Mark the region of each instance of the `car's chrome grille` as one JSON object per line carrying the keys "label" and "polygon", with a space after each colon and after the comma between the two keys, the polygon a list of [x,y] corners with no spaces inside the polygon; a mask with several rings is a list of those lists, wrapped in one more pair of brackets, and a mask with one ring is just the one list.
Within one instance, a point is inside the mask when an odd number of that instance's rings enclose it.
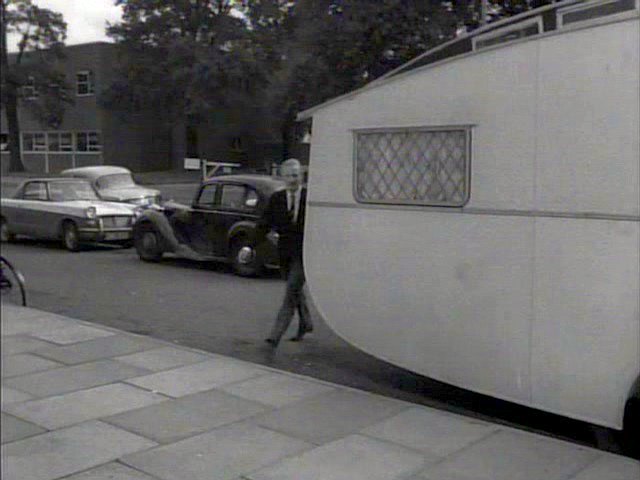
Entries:
{"label": "car's chrome grille", "polygon": [[106,216],[102,217],[101,216],[103,227],[107,228],[110,227],[130,227],[132,223],[132,216]]}

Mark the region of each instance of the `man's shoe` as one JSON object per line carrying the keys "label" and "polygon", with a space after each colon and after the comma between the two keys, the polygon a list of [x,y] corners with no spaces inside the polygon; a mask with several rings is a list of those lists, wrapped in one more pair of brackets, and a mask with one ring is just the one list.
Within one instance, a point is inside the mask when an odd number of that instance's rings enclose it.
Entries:
{"label": "man's shoe", "polygon": [[294,342],[298,342],[302,340],[304,335],[297,335],[295,336],[290,338],[289,341]]}
{"label": "man's shoe", "polygon": [[269,338],[265,339],[265,342],[275,348],[275,346],[276,348],[278,343],[273,339]]}

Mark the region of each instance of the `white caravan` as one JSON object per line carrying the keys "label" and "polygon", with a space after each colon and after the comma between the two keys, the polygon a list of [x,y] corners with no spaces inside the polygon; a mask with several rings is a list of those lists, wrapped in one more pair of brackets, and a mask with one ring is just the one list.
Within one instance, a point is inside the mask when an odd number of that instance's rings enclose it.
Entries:
{"label": "white caravan", "polygon": [[483,28],[434,49],[362,88],[301,113],[299,119],[313,121],[304,261],[309,289],[322,316],[341,337],[370,354],[426,376],[487,395],[615,429],[638,420],[640,356],[640,153],[639,0],[571,1],[556,3]]}

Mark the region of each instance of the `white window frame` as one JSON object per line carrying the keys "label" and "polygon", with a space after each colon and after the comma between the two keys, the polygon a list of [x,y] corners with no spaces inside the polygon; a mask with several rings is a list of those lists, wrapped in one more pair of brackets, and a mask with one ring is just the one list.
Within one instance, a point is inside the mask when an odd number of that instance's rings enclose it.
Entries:
{"label": "white window frame", "polygon": [[[47,137],[47,151],[50,153],[69,153],[74,151],[74,142],[73,133],[68,131],[46,131]],[[51,150],[50,145],[49,138],[53,136],[57,136],[58,150]],[[69,143],[63,143],[62,141],[63,135],[69,135],[70,137]]]}
{"label": "white window frame", "polygon": [[[353,130],[353,172],[352,176],[353,180],[352,189],[353,197],[359,203],[374,204],[402,205],[428,207],[439,207],[462,208],[469,202],[471,194],[472,129],[474,125],[453,125],[449,126],[394,127],[382,128],[365,128]],[[379,134],[392,133],[419,132],[441,132],[443,131],[461,131],[465,132],[465,155],[464,178],[464,197],[460,202],[444,201],[432,201],[401,199],[402,200],[382,199],[373,199],[363,198],[359,195],[358,188],[358,154],[357,147],[359,134],[381,133]]]}
{"label": "white window frame", "polygon": [[522,38],[515,39],[484,47],[478,47],[477,43],[495,38],[514,31],[524,30],[533,25],[538,26],[538,35],[544,32],[543,20],[541,16],[537,16],[520,22],[483,34],[477,36],[472,38],[472,47],[473,51],[482,50],[508,44],[515,41],[522,40]]}
{"label": "white window frame", "polygon": [[[72,132],[66,131],[62,131],[58,132],[60,136],[59,138],[60,152],[73,152],[74,150],[74,136]],[[62,135],[66,135],[67,133],[69,136],[69,141],[68,148],[63,148]],[[64,146],[67,147],[66,143]]]}
{"label": "white window frame", "polygon": [[33,134],[33,148],[32,152],[43,153],[48,151],[47,139],[46,132],[29,132]]}
{"label": "white window frame", "polygon": [[[81,70],[76,72],[76,96],[82,97],[87,96],[93,96],[95,93],[95,89],[93,72],[90,70]],[[87,93],[80,93],[79,89],[81,85],[87,87]],[[81,81],[78,77],[81,75],[86,75],[86,80]]]}
{"label": "white window frame", "polygon": [[[556,20],[558,29],[565,27],[564,20],[564,15],[568,13],[572,13],[590,9],[595,6],[608,4],[617,2],[621,0],[610,0],[606,1],[598,0],[594,0],[588,2],[576,4],[558,9],[556,12]],[[571,22],[567,24],[568,26],[591,21],[601,18],[614,19],[619,16],[625,16],[634,9],[629,10],[626,10],[616,13],[586,19],[581,21]],[[635,0],[635,9],[636,11],[640,10],[640,0]]]}
{"label": "white window frame", "polygon": [[[88,130],[86,131],[79,131],[75,133],[75,152],[80,153],[85,153],[89,154],[94,153],[98,153],[102,152],[102,143],[101,132],[96,130]],[[80,136],[86,136],[86,150],[81,150],[78,148]],[[98,139],[98,143],[92,143],[90,140],[91,133],[97,135]]]}

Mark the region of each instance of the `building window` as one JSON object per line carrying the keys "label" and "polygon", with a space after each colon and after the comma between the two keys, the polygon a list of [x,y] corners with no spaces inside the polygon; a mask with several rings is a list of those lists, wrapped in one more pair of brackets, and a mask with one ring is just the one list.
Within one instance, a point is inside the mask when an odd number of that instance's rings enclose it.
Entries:
{"label": "building window", "polygon": [[575,5],[562,9],[558,10],[558,25],[561,26],[605,16],[618,14],[633,10],[638,9],[638,0],[613,0],[606,2],[598,1]]}
{"label": "building window", "polygon": [[26,152],[43,152],[47,151],[46,134],[43,132],[32,132],[28,133],[22,133],[23,151]]}
{"label": "building window", "polygon": [[81,152],[99,152],[102,150],[102,146],[99,132],[93,131],[87,132],[76,132],[76,151]]}
{"label": "building window", "polygon": [[22,87],[22,95],[25,100],[35,100],[39,97],[39,92],[36,86],[35,77],[29,76],[26,83]]}
{"label": "building window", "polygon": [[73,151],[73,138],[72,133],[68,132],[61,132],[60,135],[60,151]]}
{"label": "building window", "polygon": [[472,38],[473,49],[478,50],[496,45],[513,41],[530,36],[540,34],[543,30],[542,17],[536,17],[525,21],[509,26]]}
{"label": "building window", "polygon": [[430,128],[364,130],[355,132],[355,180],[354,187],[356,200],[365,203],[378,203],[461,207],[469,200],[469,176],[471,134],[470,127]]}
{"label": "building window", "polygon": [[74,146],[74,136],[72,132],[64,132],[52,131],[50,132],[32,132],[22,133],[22,149],[24,153],[43,152],[57,153],[64,152],[98,152],[102,151],[102,146],[100,136],[100,132],[94,131],[77,132],[75,136],[75,149]]}
{"label": "building window", "polygon": [[72,134],[69,132],[47,132],[48,146],[48,152],[68,152],[73,151],[73,147]]}
{"label": "building window", "polygon": [[79,71],[76,75],[76,95],[81,96],[94,95],[94,82],[93,75],[91,71]]}

